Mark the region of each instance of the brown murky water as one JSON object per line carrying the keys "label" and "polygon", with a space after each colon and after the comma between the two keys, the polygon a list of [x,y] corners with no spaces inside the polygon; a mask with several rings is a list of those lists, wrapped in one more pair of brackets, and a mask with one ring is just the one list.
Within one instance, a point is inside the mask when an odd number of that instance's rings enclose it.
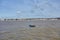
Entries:
{"label": "brown murky water", "polygon": [[[60,40],[60,20],[34,20],[32,21],[0,21],[0,40]],[[33,24],[37,26],[35,27],[29,27],[29,24]]]}

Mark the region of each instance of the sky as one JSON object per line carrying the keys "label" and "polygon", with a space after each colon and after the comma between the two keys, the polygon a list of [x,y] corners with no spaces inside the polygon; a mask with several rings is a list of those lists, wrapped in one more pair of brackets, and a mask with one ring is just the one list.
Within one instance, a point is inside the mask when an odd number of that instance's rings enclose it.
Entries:
{"label": "sky", "polygon": [[60,0],[0,0],[0,18],[51,18],[60,17]]}

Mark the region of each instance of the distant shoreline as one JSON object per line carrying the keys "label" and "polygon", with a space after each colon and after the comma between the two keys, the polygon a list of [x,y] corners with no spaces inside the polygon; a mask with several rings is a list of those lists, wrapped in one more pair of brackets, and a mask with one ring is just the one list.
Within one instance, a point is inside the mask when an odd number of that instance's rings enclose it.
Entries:
{"label": "distant shoreline", "polygon": [[14,18],[9,19],[5,18],[6,19],[0,19],[2,21],[9,21],[9,20],[13,21],[24,20],[60,20],[60,18],[18,18],[12,19]]}

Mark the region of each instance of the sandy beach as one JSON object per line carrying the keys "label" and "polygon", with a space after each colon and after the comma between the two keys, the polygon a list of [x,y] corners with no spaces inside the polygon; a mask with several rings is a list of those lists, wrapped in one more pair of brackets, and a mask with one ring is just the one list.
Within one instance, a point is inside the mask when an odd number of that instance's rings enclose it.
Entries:
{"label": "sandy beach", "polygon": [[[13,21],[0,21],[0,40],[60,40],[60,20],[39,20],[41,19],[35,20],[36,19],[32,20],[27,20]],[[37,27],[30,27],[28,26],[32,24],[36,26]]]}

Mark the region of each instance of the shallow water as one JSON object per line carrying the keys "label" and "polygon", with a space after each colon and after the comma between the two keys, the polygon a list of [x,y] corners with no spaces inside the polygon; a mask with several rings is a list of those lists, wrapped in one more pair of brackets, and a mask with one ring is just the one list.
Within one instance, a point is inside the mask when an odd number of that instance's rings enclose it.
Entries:
{"label": "shallow water", "polygon": [[[60,20],[34,20],[30,21],[24,20],[26,21],[0,21],[0,40],[60,40]],[[35,26],[37,27],[32,27],[32,28],[28,26],[31,24],[37,25]]]}

